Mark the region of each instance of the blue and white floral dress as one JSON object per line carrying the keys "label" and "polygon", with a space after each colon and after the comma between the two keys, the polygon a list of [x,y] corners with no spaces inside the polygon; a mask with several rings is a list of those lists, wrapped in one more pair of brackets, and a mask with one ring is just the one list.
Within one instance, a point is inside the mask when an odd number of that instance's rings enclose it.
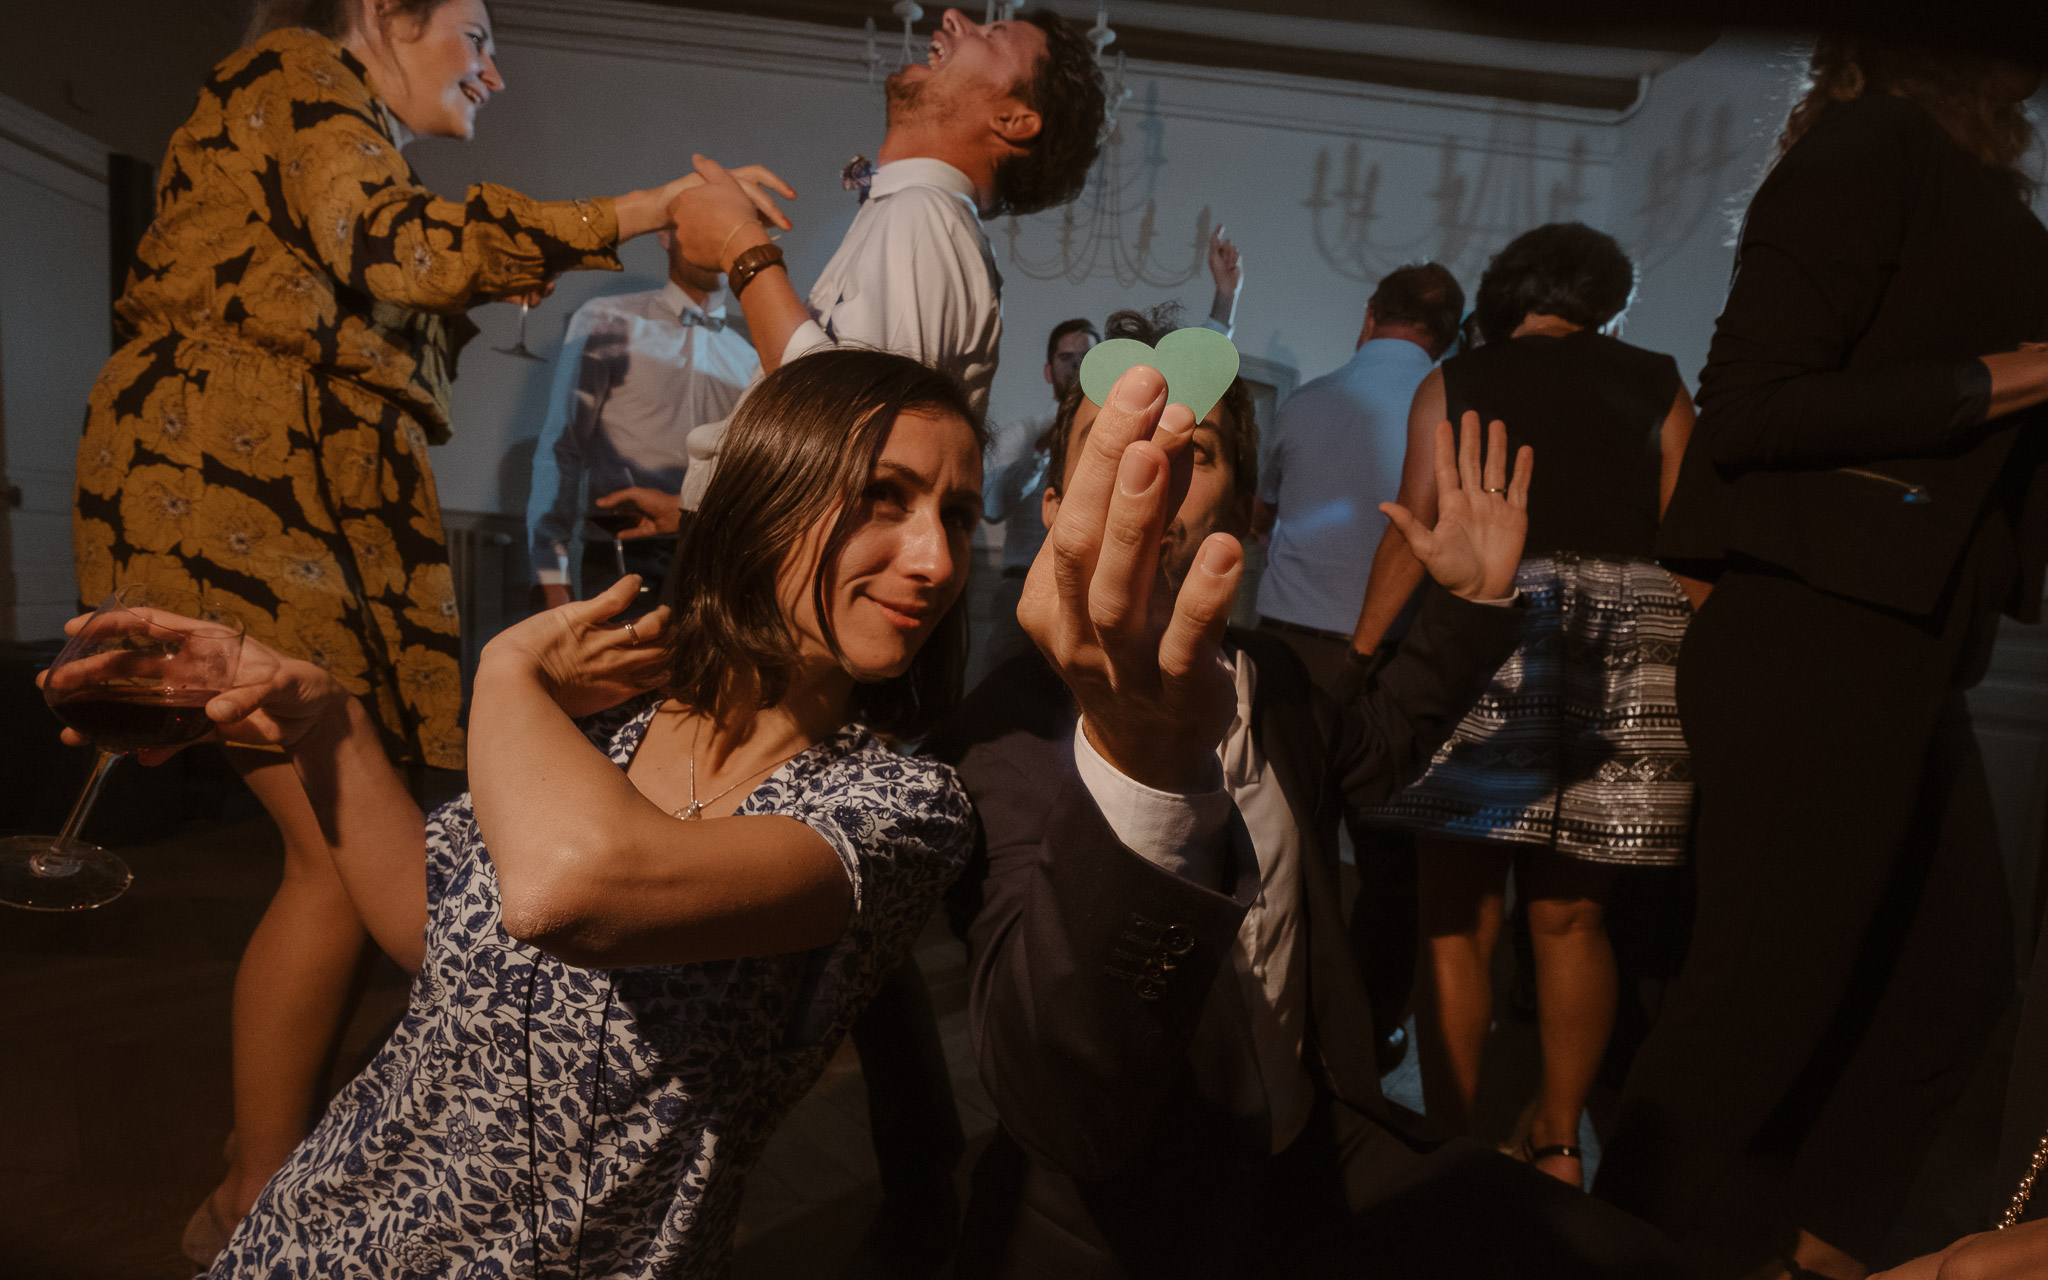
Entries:
{"label": "blue and white floral dress", "polygon": [[[938,898],[962,867],[971,846],[971,809],[960,783],[944,765],[895,754],[859,725],[850,725],[781,766],[735,812],[792,816],[821,833],[843,862],[855,890],[851,923],[837,942],[808,952],[712,962],[603,970],[572,967],[508,936],[502,928],[498,882],[466,795],[435,812],[426,825],[429,914],[426,954],[405,1017],[384,1050],[337,1096],[316,1129],[270,1182],[215,1264],[212,1277],[536,1277],[540,1279],[724,1276],[746,1175],[777,1124],[813,1083],[882,978],[905,957]],[[584,731],[623,769],[630,761],[659,703],[648,696],[583,722]]]}

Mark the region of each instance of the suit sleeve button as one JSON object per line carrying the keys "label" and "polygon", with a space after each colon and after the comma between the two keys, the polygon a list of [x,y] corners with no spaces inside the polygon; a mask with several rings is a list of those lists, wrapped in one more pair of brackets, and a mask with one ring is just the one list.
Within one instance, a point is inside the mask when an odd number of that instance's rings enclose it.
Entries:
{"label": "suit sleeve button", "polygon": [[1165,991],[1165,985],[1162,981],[1149,977],[1139,981],[1136,985],[1137,994],[1142,1000],[1155,1001],[1161,998]]}
{"label": "suit sleeve button", "polygon": [[1172,924],[1163,931],[1160,944],[1165,951],[1176,956],[1185,955],[1193,949],[1195,940],[1191,930],[1183,924]]}

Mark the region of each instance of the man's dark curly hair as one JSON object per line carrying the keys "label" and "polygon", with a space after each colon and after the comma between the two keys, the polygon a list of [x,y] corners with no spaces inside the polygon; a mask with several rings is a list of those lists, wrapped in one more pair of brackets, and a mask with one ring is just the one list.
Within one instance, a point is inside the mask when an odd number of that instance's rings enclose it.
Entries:
{"label": "man's dark curly hair", "polygon": [[1020,18],[1044,32],[1047,48],[1028,78],[1012,88],[1012,95],[1041,116],[1039,133],[1023,144],[1023,151],[1000,160],[994,171],[993,203],[986,216],[1031,214],[1069,202],[1081,192],[1098,153],[1105,116],[1105,89],[1092,47],[1075,28],[1050,10],[1038,10]]}
{"label": "man's dark curly hair", "polygon": [[1485,343],[1505,342],[1529,313],[1557,316],[1588,329],[1598,329],[1623,312],[1632,300],[1636,284],[1635,265],[1612,237],[1578,222],[1545,224],[1515,238],[1490,261],[1479,284],[1474,313]]}
{"label": "man's dark curly hair", "polygon": [[[1230,468],[1234,493],[1249,512],[1257,488],[1259,440],[1255,406],[1248,388],[1241,377],[1234,378],[1220,400],[1220,424],[1215,427],[1224,460]],[[1146,311],[1121,310],[1110,315],[1103,326],[1104,340],[1127,337],[1156,347],[1161,339],[1182,325],[1182,308],[1170,301]],[[1078,383],[1060,403],[1050,432],[1046,486],[1058,491],[1063,485],[1074,419],[1084,395]]]}

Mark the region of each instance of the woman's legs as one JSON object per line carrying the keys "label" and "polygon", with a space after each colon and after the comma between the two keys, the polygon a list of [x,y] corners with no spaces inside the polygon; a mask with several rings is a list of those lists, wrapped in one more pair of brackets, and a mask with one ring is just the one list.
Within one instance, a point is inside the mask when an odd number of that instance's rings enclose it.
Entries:
{"label": "woman's legs", "polygon": [[250,940],[238,970],[233,1003],[233,1092],[236,1139],[227,1178],[214,1194],[214,1208],[229,1224],[247,1213],[261,1189],[310,1130],[319,1105],[324,1076],[340,1032],[367,932],[342,884],[311,807],[293,769],[280,755],[229,749],[230,758],[280,828],[286,853],[282,883]]}
{"label": "woman's legs", "polygon": [[1430,835],[1417,837],[1420,896],[1419,929],[1422,950],[1415,995],[1417,1046],[1426,1110],[1430,1115],[1460,1129],[1469,1127],[1483,1048],[1492,1017],[1491,956],[1501,928],[1506,877],[1513,861],[1515,846]]}
{"label": "woman's legs", "polygon": [[[1529,1138],[1530,1146],[1578,1145],[1580,1118],[1612,1031],[1617,997],[1615,958],[1604,925],[1604,912],[1614,869],[1545,852],[1532,853],[1522,867],[1518,884],[1526,897],[1534,955],[1543,1078]],[[1536,1162],[1543,1171],[1577,1186],[1584,1173],[1577,1159],[1555,1156]]]}

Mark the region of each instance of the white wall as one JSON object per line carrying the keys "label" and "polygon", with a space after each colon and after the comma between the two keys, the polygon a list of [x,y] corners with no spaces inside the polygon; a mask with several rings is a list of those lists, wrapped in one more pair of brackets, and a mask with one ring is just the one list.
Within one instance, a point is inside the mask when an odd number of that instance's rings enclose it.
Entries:
{"label": "white wall", "polygon": [[0,593],[0,638],[43,639],[61,634],[61,622],[75,612],[76,589],[71,552],[70,516],[75,458],[88,391],[110,349],[107,205],[104,147],[6,97],[0,97],[0,419],[5,431],[5,481],[20,489],[22,505],[8,514],[12,551],[0,574],[12,579],[13,609]]}
{"label": "white wall", "polygon": [[1689,384],[1695,386],[1733,266],[1732,236],[1739,215],[1769,156],[1799,78],[1800,62],[1789,39],[1730,35],[1694,58],[1661,74],[1620,132],[1615,181],[1606,225],[1637,259],[1642,280],[1623,335],[1634,344],[1673,354]]}
{"label": "white wall", "polygon": [[[1555,216],[1604,222],[1621,130],[1612,113],[1500,103],[1274,75],[1133,63],[1120,143],[1110,151],[1110,183],[1093,185],[1074,209],[989,226],[1004,281],[1005,351],[990,408],[999,427],[1043,413],[1042,337],[1058,320],[1177,297],[1199,317],[1211,293],[1196,242],[1220,219],[1246,253],[1247,282],[1239,316],[1239,346],[1315,377],[1349,356],[1370,283],[1402,262],[1437,256],[1473,283],[1486,256],[1518,230]],[[411,154],[424,177],[451,195],[466,182],[492,179],[547,198],[606,193],[653,183],[681,170],[693,148],[774,167],[803,194],[790,208],[799,227],[782,242],[800,284],[819,271],[855,210],[837,175],[851,154],[873,154],[883,128],[881,87],[868,82],[859,33],[601,1],[572,6],[535,0],[501,0],[493,9],[509,92],[487,107],[473,143],[420,143]],[[456,439],[434,459],[445,505],[511,512],[523,507],[523,471],[505,455],[536,432],[547,369],[489,352],[510,341],[517,312],[496,306],[477,313],[487,333],[463,360],[456,402]],[[534,317],[530,346],[552,353],[572,306],[590,294],[646,286],[661,269],[652,246],[628,246],[629,279],[575,274]]]}

